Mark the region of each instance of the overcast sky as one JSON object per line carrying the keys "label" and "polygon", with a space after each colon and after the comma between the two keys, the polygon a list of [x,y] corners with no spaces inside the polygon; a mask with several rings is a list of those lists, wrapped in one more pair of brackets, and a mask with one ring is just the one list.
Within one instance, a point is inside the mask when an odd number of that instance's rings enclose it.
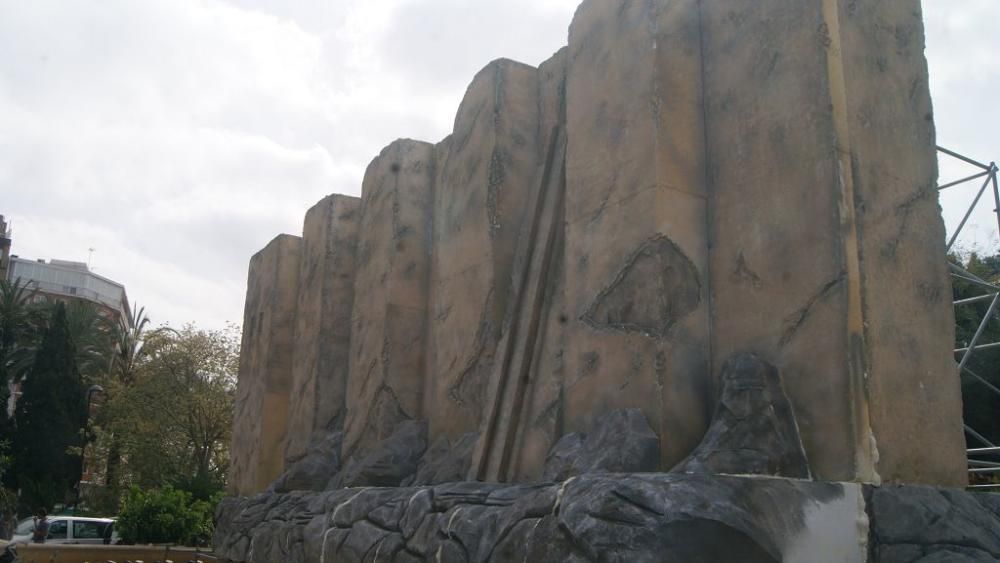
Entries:
{"label": "overcast sky", "polygon": [[[563,45],[576,0],[0,0],[0,211],[13,223],[15,255],[87,261],[90,247],[95,271],[125,284],[132,301],[145,305],[154,322],[177,325],[190,321],[215,329],[228,321],[241,322],[248,258],[279,232],[299,234],[304,211],[327,193],[359,194],[363,170],[384,145],[400,136],[436,141],[448,134],[461,96],[476,70],[501,55],[537,65]],[[996,0],[923,0],[939,143],[985,160],[1000,158],[996,137],[1000,81],[1000,34],[996,34]],[[985,205],[962,244],[989,247],[996,244],[995,223]],[[945,201],[948,223],[958,223],[970,194],[956,193]],[[942,178],[960,177],[969,169],[942,161]]]}

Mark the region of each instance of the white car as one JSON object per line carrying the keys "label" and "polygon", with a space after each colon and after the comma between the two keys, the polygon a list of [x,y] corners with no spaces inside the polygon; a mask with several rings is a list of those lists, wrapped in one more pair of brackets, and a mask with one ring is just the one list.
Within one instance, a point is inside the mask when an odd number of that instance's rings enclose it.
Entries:
{"label": "white car", "polygon": [[[47,518],[49,525],[49,530],[45,543],[56,544],[114,544],[118,542],[118,537],[114,530],[114,519],[106,518],[95,518],[71,516],[51,516]],[[35,526],[33,518],[28,518],[18,523],[10,543],[30,543]]]}

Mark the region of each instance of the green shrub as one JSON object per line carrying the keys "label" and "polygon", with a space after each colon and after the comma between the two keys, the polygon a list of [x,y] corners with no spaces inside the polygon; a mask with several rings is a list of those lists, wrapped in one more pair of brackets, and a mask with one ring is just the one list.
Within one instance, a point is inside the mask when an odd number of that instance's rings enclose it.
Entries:
{"label": "green shrub", "polygon": [[133,486],[124,499],[116,527],[124,543],[140,543],[198,545],[203,544],[211,537],[213,526],[213,513],[217,499],[210,501],[192,500],[190,493],[168,487],[146,491]]}

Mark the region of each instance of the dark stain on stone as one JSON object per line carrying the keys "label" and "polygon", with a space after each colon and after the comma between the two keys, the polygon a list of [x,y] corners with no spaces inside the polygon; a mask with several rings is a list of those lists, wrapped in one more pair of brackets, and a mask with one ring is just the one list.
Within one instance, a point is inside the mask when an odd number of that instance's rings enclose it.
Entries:
{"label": "dark stain on stone", "polygon": [[923,301],[928,304],[936,304],[942,301],[943,289],[940,285],[931,283],[924,282],[917,285],[917,291]]}
{"label": "dark stain on stone", "polygon": [[584,375],[590,375],[596,372],[600,363],[600,355],[595,351],[586,352],[582,357],[583,362],[582,373]]}
{"label": "dark stain on stone", "polygon": [[761,278],[749,267],[744,254],[741,250],[738,255],[735,268],[733,272],[733,277],[738,281],[750,286],[755,289],[759,289],[763,286]]}
{"label": "dark stain on stone", "polygon": [[390,171],[394,174],[398,174],[401,170],[401,166],[399,163],[395,162],[390,165]]}
{"label": "dark stain on stone", "polygon": [[506,165],[507,157],[501,149],[497,148],[492,152],[490,163],[488,168],[487,205],[489,220],[490,237],[494,239],[501,227],[500,204],[500,192],[504,183],[506,175]]}
{"label": "dark stain on stone", "polygon": [[624,264],[612,280],[596,297],[581,320],[597,329],[608,329],[663,338],[675,324],[698,308],[701,302],[701,283],[699,274],[694,264],[672,240],[661,234],[644,242],[626,259]]}

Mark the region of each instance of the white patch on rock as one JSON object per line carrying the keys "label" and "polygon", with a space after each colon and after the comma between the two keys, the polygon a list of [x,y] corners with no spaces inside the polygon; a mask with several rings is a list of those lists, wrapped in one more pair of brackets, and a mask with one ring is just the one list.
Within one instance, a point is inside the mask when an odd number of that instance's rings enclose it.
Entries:
{"label": "white patch on rock", "polygon": [[844,496],[827,502],[813,501],[803,508],[804,518],[804,526],[802,530],[787,539],[783,552],[783,561],[787,563],[863,563],[867,560],[868,522],[862,488],[859,484],[843,483]]}

